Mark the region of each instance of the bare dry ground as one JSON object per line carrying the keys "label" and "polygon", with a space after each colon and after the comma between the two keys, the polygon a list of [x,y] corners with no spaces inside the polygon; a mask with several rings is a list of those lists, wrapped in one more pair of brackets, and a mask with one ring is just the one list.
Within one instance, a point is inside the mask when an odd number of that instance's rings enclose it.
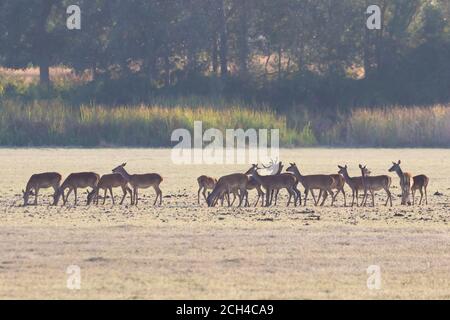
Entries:
{"label": "bare dry ground", "polygon": [[[392,161],[401,159],[405,170],[427,174],[431,180],[428,193],[429,205],[421,207],[401,207],[399,198],[395,197],[393,209],[382,206],[385,195],[379,193],[376,208],[344,208],[340,197],[338,206],[318,208],[309,203],[308,207],[286,208],[283,203],[276,208],[209,208],[196,204],[196,177],[202,174],[219,175],[246,170],[248,166],[177,166],[170,163],[170,150],[128,149],[0,149],[0,190],[0,298],[87,299],[119,298],[124,299],[255,299],[321,299],[450,298],[450,150],[411,150],[317,149],[281,150],[283,162],[296,161],[303,173],[336,173],[338,164],[348,164],[352,175],[358,175],[357,165],[362,160],[376,174],[386,174]],[[141,192],[142,200],[137,208],[128,204],[112,206],[109,198],[105,206],[84,207],[85,192],[80,196],[84,203],[78,207],[49,206],[51,192],[45,190],[38,206],[22,207],[21,192],[32,172],[58,171],[65,176],[70,172],[91,171],[106,173],[123,161],[128,161],[127,167],[131,173],[158,172],[163,175],[164,202],[162,207],[153,207],[154,191]],[[70,264],[81,267],[81,290],[68,290],[66,269]],[[381,266],[381,290],[369,290],[367,286],[367,268],[371,265]],[[398,178],[393,174],[393,194],[399,194]],[[116,200],[120,197],[120,190],[115,190]],[[433,195],[438,190],[443,196]]]}

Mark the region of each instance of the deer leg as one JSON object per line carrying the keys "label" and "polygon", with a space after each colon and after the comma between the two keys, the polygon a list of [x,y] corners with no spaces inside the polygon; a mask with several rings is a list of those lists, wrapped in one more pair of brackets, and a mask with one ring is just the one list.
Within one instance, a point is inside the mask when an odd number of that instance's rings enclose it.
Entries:
{"label": "deer leg", "polygon": [[158,187],[160,186],[155,186],[154,188],[157,194],[157,196],[155,200],[154,205],[157,203],[157,199],[159,198],[159,205],[162,205],[162,192],[160,188]]}
{"label": "deer leg", "polygon": [[138,204],[138,190],[137,186],[134,190],[134,205],[137,206]]}
{"label": "deer leg", "polygon": [[200,204],[200,194],[202,190],[202,187],[199,187],[198,192],[198,204]]}
{"label": "deer leg", "polygon": [[372,198],[372,207],[375,207],[375,192],[372,190],[370,190]]}
{"label": "deer leg", "polygon": [[70,187],[68,192],[64,200],[64,194],[63,197],[63,204],[65,205],[67,203],[69,196],[73,190],[74,189]]}
{"label": "deer leg", "polygon": [[305,195],[304,204],[306,208],[307,203],[307,199],[309,191],[309,189],[305,189]]}
{"label": "deer leg", "polygon": [[258,196],[255,204],[254,207],[256,207],[259,201],[261,196],[261,191],[259,187],[257,190]]}
{"label": "deer leg", "polygon": [[331,188],[328,190],[328,192],[331,196],[331,201],[332,199],[331,206],[335,205],[334,204],[335,198],[336,196],[333,192]]}
{"label": "deer leg", "polygon": [[75,200],[75,206],[77,206],[77,189],[75,186],[74,190]]}
{"label": "deer leg", "polygon": [[385,188],[385,190],[387,194],[387,199],[385,205],[386,207],[388,203],[389,200],[391,204],[392,207],[392,197],[391,193],[388,188]]}
{"label": "deer leg", "polygon": [[315,205],[317,205],[320,198],[322,194],[322,190],[319,191],[319,195],[317,199],[316,198],[314,192],[313,188],[312,190],[311,188],[311,194],[313,198]]}
{"label": "deer leg", "polygon": [[287,192],[288,190],[289,196],[287,204],[287,207],[289,207],[292,197],[292,191],[288,188],[286,188]]}
{"label": "deer leg", "polygon": [[112,190],[112,188],[109,188],[110,193],[113,205],[115,205],[114,196]]}
{"label": "deer leg", "polygon": [[36,187],[35,190],[35,198],[34,205],[37,205],[38,203],[38,196],[39,188]]}
{"label": "deer leg", "polygon": [[344,190],[344,188],[342,188],[341,191],[343,195],[344,199],[344,207],[346,207],[347,206],[346,201],[346,194]]}
{"label": "deer leg", "polygon": [[301,206],[301,193],[298,189],[297,186],[298,185],[294,186],[294,190],[296,194],[297,197],[296,198],[299,203],[298,205]]}
{"label": "deer leg", "polygon": [[422,205],[423,197],[423,191],[421,187],[419,190],[421,195],[419,205]]}
{"label": "deer leg", "polygon": [[427,188],[425,185],[424,189],[425,193],[425,201],[426,205],[428,205],[427,196]]}
{"label": "deer leg", "polygon": [[120,205],[122,205],[126,197],[127,193],[127,191],[125,187],[122,187],[123,195],[122,199],[121,200]]}
{"label": "deer leg", "polygon": [[204,188],[202,193],[205,200],[206,202],[207,200],[207,195],[206,194],[207,190],[208,189]]}
{"label": "deer leg", "polygon": [[328,191],[326,190],[324,190],[323,195],[323,200],[321,204],[320,205],[320,206],[324,206],[324,204],[326,200],[328,197]]}

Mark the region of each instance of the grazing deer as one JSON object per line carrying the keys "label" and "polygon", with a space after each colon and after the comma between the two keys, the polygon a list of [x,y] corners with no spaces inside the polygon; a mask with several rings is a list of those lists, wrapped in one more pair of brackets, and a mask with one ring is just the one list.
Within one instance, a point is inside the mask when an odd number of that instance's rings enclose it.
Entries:
{"label": "grazing deer", "polygon": [[125,169],[126,163],[123,164],[113,169],[113,173],[117,173],[122,175],[125,179],[131,186],[133,190],[132,204],[137,205],[138,203],[138,188],[144,189],[148,188],[153,187],[157,195],[153,204],[155,206],[159,197],[159,205],[163,204],[162,203],[162,192],[159,186],[163,180],[163,179],[160,175],[155,173],[147,174],[136,174],[130,175]]}
{"label": "grazing deer", "polygon": [[126,179],[122,175],[114,173],[115,174],[106,174],[101,177],[97,185],[88,195],[88,205],[94,200],[97,205],[99,201],[99,190],[102,189],[104,190],[103,205],[106,203],[107,190],[109,190],[111,197],[113,205],[115,204],[114,197],[112,189],[116,187],[121,187],[123,192],[123,196],[120,203],[122,205],[126,197],[129,192],[131,200],[133,195],[132,190],[128,187],[128,183]]}
{"label": "grazing deer", "polygon": [[[91,172],[84,172],[80,173],[73,173],[68,176],[62,184],[58,190],[57,194],[55,198],[55,206],[58,202],[61,195],[63,199],[63,205],[65,205],[72,191],[74,191],[75,199],[75,205],[77,205],[77,188],[85,188],[90,187],[94,189],[96,188],[100,178],[98,174]],[[69,189],[65,197],[64,194],[65,189]]]}
{"label": "grazing deer", "polygon": [[258,167],[254,164],[249,172],[256,181],[265,189],[266,193],[266,206],[270,206],[270,198],[269,196],[272,192],[274,190],[286,189],[289,194],[289,198],[287,204],[289,206],[293,195],[294,199],[294,206],[297,206],[299,192],[296,188],[298,181],[293,175],[289,174],[282,174],[270,176],[261,176],[258,172]]}
{"label": "grazing deer", "polygon": [[412,176],[411,174],[407,172],[403,172],[401,168],[400,167],[401,162],[399,159],[398,163],[393,162],[393,166],[389,169],[389,172],[396,172],[400,179],[400,185],[402,192],[402,199],[401,203],[402,205],[411,204],[409,197],[410,199],[411,184]]}
{"label": "grazing deer", "polygon": [[364,193],[362,205],[366,206],[368,195],[367,191],[369,190],[371,194],[372,198],[372,206],[375,207],[375,197],[374,192],[384,189],[387,194],[387,199],[385,205],[386,207],[389,201],[392,208],[392,197],[391,193],[389,189],[392,182],[392,178],[386,175],[376,176],[369,176],[370,172],[367,167],[360,164],[359,167],[361,171],[364,190]]}
{"label": "grazing deer", "polygon": [[415,193],[418,189],[421,195],[419,205],[422,205],[423,195],[424,194],[423,189],[425,192],[425,203],[428,204],[427,199],[427,188],[429,180],[429,178],[425,175],[419,175],[413,177],[413,184],[411,188],[413,201],[413,205],[415,205]]}
{"label": "grazing deer", "polygon": [[239,207],[243,204],[244,199],[248,197],[247,187],[249,180],[246,174],[237,173],[221,177],[216,184],[212,192],[208,195],[207,199],[207,203],[209,207],[214,207],[222,196],[226,196],[227,201],[229,206],[231,206],[230,199],[230,193],[234,193],[237,189],[239,198]]}
{"label": "grazing deer", "polygon": [[40,189],[44,189],[52,187],[54,190],[54,195],[53,193],[54,200],[59,189],[60,183],[62,178],[60,174],[55,172],[46,172],[48,173],[34,174],[30,177],[25,190],[22,190],[24,203],[24,207],[28,205],[29,196],[33,194],[33,189],[35,198],[34,201],[34,205],[37,205],[38,201],[38,195]]}
{"label": "grazing deer", "polygon": [[334,179],[329,175],[311,175],[305,176],[301,175],[300,171],[295,163],[290,163],[290,167],[286,171],[294,174],[300,183],[304,186],[305,190],[305,197],[304,201],[305,207],[309,191],[315,189],[319,189],[323,191],[324,197],[321,206],[323,206],[329,194],[331,195],[332,201],[331,205],[335,204],[334,203],[334,194],[332,188],[335,183]]}
{"label": "grazing deer", "polygon": [[200,194],[202,191],[202,194],[206,202],[207,197],[206,194],[207,190],[213,190],[217,182],[217,179],[215,178],[209,177],[205,175],[203,175],[199,177],[198,176],[197,181],[199,186],[198,193],[198,204],[200,204]]}
{"label": "grazing deer", "polygon": [[358,200],[359,192],[360,191],[364,191],[363,177],[350,177],[348,173],[348,167],[346,164],[345,167],[339,166],[338,167],[339,169],[338,174],[342,175],[343,176],[346,183],[348,184],[352,191],[352,201],[351,206],[353,207],[355,200],[355,196],[356,198],[356,205],[359,206]]}

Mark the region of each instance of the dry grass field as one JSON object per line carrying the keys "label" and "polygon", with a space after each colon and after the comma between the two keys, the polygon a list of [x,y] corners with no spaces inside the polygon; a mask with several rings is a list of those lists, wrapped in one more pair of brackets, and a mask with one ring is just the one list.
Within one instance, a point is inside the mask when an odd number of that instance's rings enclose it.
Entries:
{"label": "dry grass field", "polygon": [[[307,207],[285,208],[285,193],[277,208],[210,208],[196,203],[197,176],[204,174],[218,176],[228,173],[246,170],[248,166],[177,166],[170,163],[170,150],[133,149],[0,149],[0,298],[65,299],[103,299],[108,298],[131,299],[335,299],[407,299],[450,299],[450,150],[392,149],[313,149],[281,150],[283,162],[296,161],[303,173],[337,173],[337,164],[348,164],[352,175],[359,175],[358,162],[364,162],[375,174],[386,174],[392,161],[401,159],[405,171],[427,174],[430,178],[428,206],[400,207],[398,179],[393,173],[394,208],[385,208],[382,203],[386,196],[378,194],[376,208],[343,208],[341,196],[336,206],[314,207],[311,201]],[[39,206],[22,207],[21,191],[32,173],[57,170],[65,177],[69,172],[88,171],[106,173],[125,160],[130,173],[159,172],[164,178],[162,185],[164,203],[162,207],[153,207],[154,191],[140,192],[141,201],[138,207],[130,207],[128,197],[124,205],[112,206],[109,198],[105,206],[85,206],[86,192],[82,192],[80,206],[49,206],[51,191],[43,191]],[[367,288],[367,268],[371,265],[381,266],[382,289],[372,291]],[[66,268],[77,264],[81,269],[81,290],[68,290]],[[115,189],[116,201],[120,199],[121,191]],[[255,200],[255,193],[251,191],[251,201]],[[438,191],[444,195],[434,195]]]}

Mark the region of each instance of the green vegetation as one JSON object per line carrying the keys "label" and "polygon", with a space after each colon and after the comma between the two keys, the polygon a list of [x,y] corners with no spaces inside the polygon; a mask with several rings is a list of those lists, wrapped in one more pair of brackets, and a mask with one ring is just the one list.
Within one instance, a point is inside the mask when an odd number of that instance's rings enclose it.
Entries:
{"label": "green vegetation", "polygon": [[306,127],[304,133],[299,134],[286,126],[286,118],[264,110],[257,111],[243,108],[239,106],[231,106],[225,109],[217,109],[202,106],[192,107],[177,106],[168,108],[159,105],[145,106],[125,106],[119,107],[89,106],[73,107],[64,105],[57,101],[22,104],[10,100],[1,102],[0,111],[0,144],[8,146],[137,146],[167,147],[171,145],[170,137],[173,130],[180,128],[184,128],[193,132],[194,121],[203,121],[203,129],[214,128],[223,130],[231,128],[280,129],[281,144],[285,146],[309,146],[315,143],[314,138]]}
{"label": "green vegetation", "polygon": [[266,108],[255,110],[239,104],[224,106],[217,107],[209,106],[196,98],[186,100],[180,99],[168,100],[163,104],[109,107],[97,105],[84,105],[80,107],[65,105],[58,100],[22,103],[12,100],[0,100],[0,145],[7,146],[83,146],[87,147],[108,146],[167,147],[174,145],[170,140],[172,131],[179,128],[184,128],[193,132],[194,121],[203,121],[203,130],[214,128],[223,130],[231,128],[280,129],[281,147],[322,146],[393,147],[450,147],[450,108],[445,106],[405,108],[399,107],[379,109],[359,109],[346,116],[342,116],[342,120],[320,131],[314,130],[314,126],[320,126],[308,118],[299,119],[300,115],[290,116],[298,123],[306,123],[293,128],[289,126],[286,117],[278,115]]}
{"label": "green vegetation", "polygon": [[339,124],[333,129],[329,135],[329,141],[335,145],[340,145],[382,147],[450,147],[450,106],[436,105],[429,107],[397,107],[377,109],[360,109],[353,111],[347,121]]}

